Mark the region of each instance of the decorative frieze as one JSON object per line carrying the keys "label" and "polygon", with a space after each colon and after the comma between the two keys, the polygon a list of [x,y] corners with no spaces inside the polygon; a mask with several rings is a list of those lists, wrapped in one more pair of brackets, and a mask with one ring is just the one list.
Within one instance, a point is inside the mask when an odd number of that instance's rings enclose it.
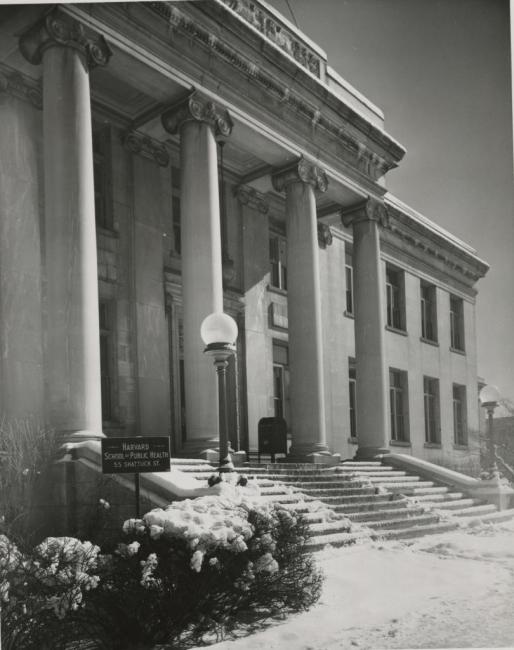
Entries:
{"label": "decorative frieze", "polygon": [[383,201],[369,196],[368,199],[354,206],[342,209],[341,214],[342,223],[345,227],[349,227],[356,223],[363,221],[372,221],[376,222],[383,227],[387,227],[389,223],[389,218],[387,209]]}
{"label": "decorative frieze", "polygon": [[29,103],[36,108],[42,109],[42,95],[40,87],[36,82],[30,81],[20,73],[4,66],[0,66],[0,94],[6,93]]}
{"label": "decorative frieze", "polygon": [[269,210],[269,204],[266,199],[265,195],[250,186],[244,185],[239,185],[234,190],[234,194],[241,204],[257,210],[259,212],[263,214],[267,214]]}
{"label": "decorative frieze", "polygon": [[207,123],[212,127],[216,136],[228,137],[231,133],[233,124],[228,111],[197,91],[194,91],[163,113],[161,120],[166,131],[172,134],[176,134],[179,130],[182,124],[187,121],[195,121]]}
{"label": "decorative frieze", "polygon": [[311,185],[320,192],[325,192],[328,187],[328,179],[324,170],[313,163],[302,157],[293,164],[275,172],[272,176],[272,182],[275,190],[281,192],[291,183],[300,182],[306,183]]}
{"label": "decorative frieze", "polygon": [[104,37],[86,30],[82,24],[69,16],[60,9],[56,8],[44,16],[33,26],[20,36],[19,46],[22,54],[30,63],[38,65],[42,62],[43,54],[46,49],[53,46],[65,46],[74,48],[82,53],[89,69],[107,64],[112,53]]}
{"label": "decorative frieze", "polygon": [[126,149],[133,153],[152,160],[160,166],[167,167],[170,161],[170,156],[165,145],[147,135],[134,131],[126,133],[123,137],[123,144]]}

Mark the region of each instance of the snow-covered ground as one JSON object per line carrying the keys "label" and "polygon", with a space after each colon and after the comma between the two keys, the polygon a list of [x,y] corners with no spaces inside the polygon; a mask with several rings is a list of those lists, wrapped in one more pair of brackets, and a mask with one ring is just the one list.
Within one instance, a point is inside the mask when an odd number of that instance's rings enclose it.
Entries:
{"label": "snow-covered ground", "polygon": [[409,542],[367,543],[349,548],[325,550],[317,555],[326,577],[322,598],[311,610],[273,623],[256,634],[210,646],[210,650],[375,650],[391,648],[514,648],[514,521],[494,525],[486,524]]}

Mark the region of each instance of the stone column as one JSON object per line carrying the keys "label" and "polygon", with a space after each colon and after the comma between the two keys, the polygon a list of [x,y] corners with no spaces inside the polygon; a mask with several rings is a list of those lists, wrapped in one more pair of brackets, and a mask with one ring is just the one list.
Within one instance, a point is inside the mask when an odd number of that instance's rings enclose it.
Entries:
{"label": "stone column", "polygon": [[328,184],[325,172],[303,158],[294,164],[276,172],[272,177],[274,189],[286,192],[286,228],[287,236],[288,306],[290,368],[290,404],[292,437],[291,456],[318,461],[320,452],[328,455],[325,426],[321,308],[317,220],[315,190],[325,191]]}
{"label": "stone column", "polygon": [[384,225],[387,218],[386,206],[377,199],[369,198],[367,201],[343,212],[342,219],[345,226],[353,226],[353,261],[356,373],[356,411],[358,444],[357,459],[369,459],[380,453],[388,452],[388,376],[385,357],[385,307],[384,300],[385,288],[380,253],[379,225]]}
{"label": "stone column", "polygon": [[186,424],[187,437],[186,451],[196,453],[216,444],[219,430],[218,415],[218,396],[215,372],[210,358],[204,355],[200,331],[202,320],[212,312],[223,312],[222,258],[216,136],[230,136],[232,125],[229,113],[195,91],[163,114],[162,121],[165,130],[173,134],[180,132],[181,162],[181,239],[184,351]]}
{"label": "stone column", "polygon": [[45,204],[44,239],[46,359],[46,395],[48,423],[68,439],[85,439],[102,437],[99,338],[97,265],[89,72],[93,66],[107,64],[111,52],[103,38],[86,32],[82,25],[57,8],[20,37],[20,51],[30,63],[43,65],[43,123]]}

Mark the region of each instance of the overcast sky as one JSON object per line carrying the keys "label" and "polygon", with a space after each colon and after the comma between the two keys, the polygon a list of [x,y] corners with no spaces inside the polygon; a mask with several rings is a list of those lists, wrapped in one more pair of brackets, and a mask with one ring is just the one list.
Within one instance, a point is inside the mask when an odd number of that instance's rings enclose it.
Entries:
{"label": "overcast sky", "polygon": [[[509,2],[504,0],[288,0],[299,27],[326,51],[331,66],[384,111],[387,131],[408,150],[398,169],[387,174],[388,189],[406,203],[470,244],[491,267],[486,277],[477,284],[478,373],[489,383],[496,384],[503,395],[514,400],[514,200],[509,23]],[[271,4],[293,23],[293,17],[286,0],[271,0]]]}

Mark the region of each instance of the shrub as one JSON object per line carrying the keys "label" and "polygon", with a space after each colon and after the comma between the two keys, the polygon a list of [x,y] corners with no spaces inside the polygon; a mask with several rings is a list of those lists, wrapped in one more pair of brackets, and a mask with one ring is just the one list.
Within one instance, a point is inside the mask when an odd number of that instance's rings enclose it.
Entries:
{"label": "shrub", "polygon": [[254,627],[268,617],[308,608],[320,597],[322,577],[311,556],[304,551],[309,529],[302,518],[276,506],[251,503],[241,499],[208,496],[174,503],[164,509],[153,509],[142,518],[125,521],[123,538],[101,555],[98,546],[72,538],[47,538],[29,554],[23,555],[4,535],[0,539],[0,594],[5,599],[2,611],[2,634],[5,650],[37,650],[79,647],[110,650],[153,647],[156,643],[175,644],[184,647],[227,634],[239,627]]}

